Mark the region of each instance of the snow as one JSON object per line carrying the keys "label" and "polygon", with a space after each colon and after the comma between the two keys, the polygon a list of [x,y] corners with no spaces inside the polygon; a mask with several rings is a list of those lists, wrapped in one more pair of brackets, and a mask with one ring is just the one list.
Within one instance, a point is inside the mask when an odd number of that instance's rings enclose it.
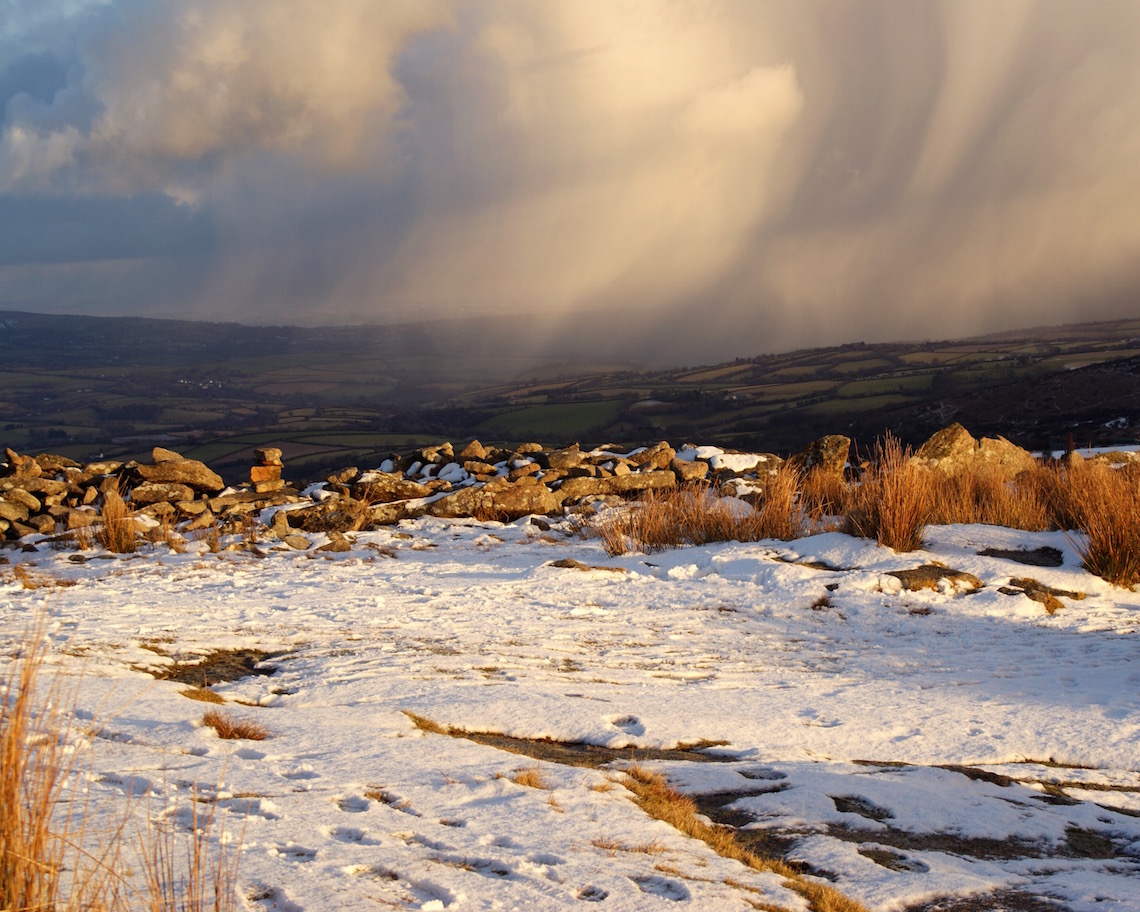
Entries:
{"label": "snow", "polygon": [[[510,524],[426,518],[355,536],[349,553],[298,552],[264,540],[261,553],[153,550],[133,557],[45,550],[0,552],[0,663],[9,663],[25,624],[41,610],[51,614],[51,664],[79,682],[77,713],[94,731],[86,777],[96,807],[131,793],[140,814],[197,790],[216,801],[226,829],[242,842],[239,885],[249,909],[332,910],[375,908],[579,910],[589,900],[608,910],[749,909],[757,901],[804,908],[777,876],[751,871],[644,814],[619,784],[621,764],[601,770],[568,767],[417,729],[406,712],[460,729],[645,750],[714,740],[713,763],[643,760],[692,796],[724,793],[750,826],[796,839],[790,856],[832,876],[832,886],[875,909],[1010,889],[1054,897],[1071,910],[1140,910],[1140,597],[1087,574],[1066,535],[964,525],[928,528],[924,551],[905,555],[834,532],[790,542],[733,543],[613,557],[565,520],[546,532],[525,520]],[[266,741],[222,741],[200,723],[205,706],[142,671],[222,647],[279,651],[276,673],[213,686],[232,710],[269,728]],[[978,592],[905,591],[889,573],[934,561],[974,574],[985,584]],[[1013,577],[1087,594],[1051,616],[1023,594],[1000,593]],[[1064,554],[1060,568],[1030,567],[978,551],[1046,546]],[[1111,859],[1070,850],[1072,834],[1086,832],[1109,842]],[[510,777],[537,766],[549,789],[521,786]],[[15,565],[39,580],[77,584],[24,589]],[[551,566],[564,557],[582,562],[588,571]]]}

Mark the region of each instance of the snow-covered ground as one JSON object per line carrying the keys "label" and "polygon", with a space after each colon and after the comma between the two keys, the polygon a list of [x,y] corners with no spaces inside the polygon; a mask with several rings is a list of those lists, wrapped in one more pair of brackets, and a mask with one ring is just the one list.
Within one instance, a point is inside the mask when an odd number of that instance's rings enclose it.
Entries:
{"label": "snow-covered ground", "polygon": [[[407,712],[461,729],[618,747],[663,748],[712,740],[714,763],[644,761],[688,794],[722,794],[738,824],[795,840],[789,854],[871,909],[899,909],[937,897],[1017,893],[1054,897],[1068,910],[1140,910],[1140,597],[1084,573],[1067,537],[980,526],[932,527],[924,552],[903,555],[834,532],[790,543],[726,544],[615,558],[569,526],[423,519],[356,536],[348,553],[302,553],[264,541],[263,554],[154,550],[136,556],[0,551],[0,652],[7,663],[24,625],[42,609],[51,613],[52,662],[80,678],[78,716],[96,721],[89,772],[95,803],[126,792],[153,813],[192,787],[217,798],[226,830],[242,837],[240,889],[248,908],[315,911],[375,908],[569,910],[591,901],[608,910],[744,910],[760,902],[805,908],[776,876],[753,872],[644,814],[611,770],[561,766],[416,728]],[[267,741],[222,741],[200,721],[207,706],[179,694],[187,685],[155,680],[142,669],[233,646],[276,652],[277,673],[214,686],[235,714],[268,727]],[[888,573],[933,561],[975,574],[985,585],[978,592],[902,590]],[[1051,615],[1023,594],[998,591],[1018,576],[1088,595]],[[1045,547],[1063,552],[1063,567],[1032,567],[978,551]],[[548,789],[519,785],[511,777],[537,767]],[[600,569],[555,568],[566,557]]]}

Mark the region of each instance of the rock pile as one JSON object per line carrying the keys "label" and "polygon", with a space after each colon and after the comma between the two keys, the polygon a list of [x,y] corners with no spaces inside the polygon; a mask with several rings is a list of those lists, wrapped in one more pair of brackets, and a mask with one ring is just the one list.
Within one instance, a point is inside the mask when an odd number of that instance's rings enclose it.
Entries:
{"label": "rock pile", "polygon": [[256,493],[267,493],[285,489],[286,483],[282,478],[283,465],[282,458],[282,451],[278,448],[255,448],[254,457],[257,461],[250,469],[250,480]]}
{"label": "rock pile", "polygon": [[270,492],[227,489],[221,477],[202,462],[158,446],[152,452],[151,463],[103,461],[82,464],[58,455],[44,454],[32,457],[6,450],[7,466],[0,466],[0,534],[12,540],[29,535],[51,535],[72,532],[99,524],[104,495],[112,489],[122,494],[142,521],[176,524],[187,531],[204,528],[295,499],[297,492],[279,484]]}
{"label": "rock pile", "polygon": [[[302,494],[285,482],[280,448],[257,448],[247,483],[232,488],[203,463],[157,446],[149,463],[104,461],[81,464],[49,453],[33,457],[6,450],[6,464],[0,464],[0,538],[63,535],[98,524],[104,495],[111,490],[120,492],[143,523],[176,528],[183,532],[216,528],[225,533],[264,524],[269,534],[296,547],[308,547],[304,533],[325,533],[332,545],[346,533],[426,515],[449,518],[468,517],[507,521],[534,514],[553,516],[586,503],[613,503],[650,491],[701,481],[749,500],[761,497],[766,480],[784,461],[776,455],[727,452],[717,447],[685,445],[675,450],[667,441],[626,452],[611,444],[584,451],[577,444],[557,450],[530,442],[513,448],[489,447],[473,440],[457,453],[450,442],[392,456],[372,471],[348,466]],[[947,474],[986,464],[1011,477],[1035,464],[1034,456],[1001,438],[976,440],[958,424],[936,433],[914,456],[915,463]],[[814,442],[788,462],[802,471],[817,470],[841,479],[849,471],[850,439],[832,435]]]}

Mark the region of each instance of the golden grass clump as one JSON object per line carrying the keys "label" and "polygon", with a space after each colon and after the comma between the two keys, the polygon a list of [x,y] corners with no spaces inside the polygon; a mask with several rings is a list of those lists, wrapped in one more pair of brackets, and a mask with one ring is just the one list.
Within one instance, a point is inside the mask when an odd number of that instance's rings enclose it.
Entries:
{"label": "golden grass clump", "polygon": [[1037,468],[1020,473],[1017,478],[1008,481],[997,467],[977,466],[948,475],[933,471],[929,472],[930,504],[928,522],[932,524],[971,523],[989,524],[1030,531],[1044,531],[1052,527],[1045,469]]}
{"label": "golden grass clump", "polygon": [[89,818],[77,765],[83,754],[72,749],[71,727],[74,716],[74,693],[66,692],[58,675],[46,688],[38,689],[39,674],[47,652],[44,618],[24,634],[20,652],[0,686],[0,909],[34,912],[235,912],[240,907],[235,889],[241,841],[227,845],[212,837],[214,809],[202,815],[195,795],[191,835],[187,835],[184,854],[173,829],[152,823],[139,834],[137,849],[142,882],[132,879],[132,864],[123,847],[132,808],[126,803],[96,832],[85,829]]}
{"label": "golden grass clump", "polygon": [[931,501],[930,475],[911,463],[911,452],[888,432],[876,445],[874,463],[864,474],[861,485],[853,491],[843,527],[843,531],[858,537],[873,539],[879,544],[901,552],[915,551],[921,547]]}
{"label": "golden grass clump", "polygon": [[800,490],[800,505],[803,512],[809,516],[816,527],[830,517],[840,516],[846,512],[849,498],[849,491],[846,481],[838,475],[819,466],[815,466],[803,475]]}
{"label": "golden grass clump", "polygon": [[800,507],[798,494],[803,479],[802,472],[784,462],[774,475],[769,475],[763,489],[763,496],[754,523],[749,523],[749,528],[754,534],[754,538],[733,540],[777,539],[787,541],[798,538],[806,533],[810,524]]}
{"label": "golden grass clump", "polygon": [[217,704],[223,704],[227,701],[220,695],[206,687],[193,687],[179,691],[180,694],[190,699],[202,702]]}
{"label": "golden grass clump", "polygon": [[805,533],[809,523],[798,503],[799,474],[794,468],[784,466],[766,481],[759,507],[754,508],[735,498],[725,497],[706,484],[686,487],[665,493],[649,492],[644,499],[598,525],[597,531],[610,555],[617,555],[637,551],[654,551],[683,546],[732,541],[748,542],[769,539],[791,540]]}
{"label": "golden grass clump", "polygon": [[219,738],[229,740],[266,740],[269,736],[269,732],[266,727],[255,721],[236,717],[231,714],[217,710],[209,710],[202,716],[202,722],[206,726],[214,729]]}
{"label": "golden grass clump", "polygon": [[1115,585],[1130,588],[1140,582],[1140,473],[1131,467],[1115,469],[1100,463],[1078,463],[1061,470],[1054,496],[1057,517],[1066,519],[1083,534],[1083,540],[1074,540],[1085,569]]}
{"label": "golden grass clump", "polygon": [[539,766],[535,765],[514,770],[510,775],[504,777],[517,784],[527,787],[542,790],[549,790],[551,787],[545,778]]}
{"label": "golden grass clump", "polygon": [[602,837],[591,840],[593,846],[602,850],[612,857],[621,852],[627,853],[655,855],[665,853],[669,850],[657,841],[638,844],[629,844],[610,837]]}
{"label": "golden grass clump", "polygon": [[110,488],[105,491],[101,515],[102,522],[96,533],[97,540],[102,547],[114,553],[133,553],[136,549],[136,529],[132,511],[117,489]]}
{"label": "golden grass clump", "polygon": [[28,570],[24,565],[18,564],[13,567],[11,574],[21,585],[23,589],[28,590],[64,588],[72,587],[78,584],[78,580],[58,578]]}
{"label": "golden grass clump", "polygon": [[77,795],[71,794],[67,783],[77,761],[67,745],[72,715],[65,708],[73,703],[57,677],[44,693],[37,696],[38,675],[45,657],[47,642],[42,621],[24,636],[23,650],[0,687],[0,908],[8,910],[43,910],[100,908],[107,898],[110,866],[88,856],[77,847],[75,829]]}

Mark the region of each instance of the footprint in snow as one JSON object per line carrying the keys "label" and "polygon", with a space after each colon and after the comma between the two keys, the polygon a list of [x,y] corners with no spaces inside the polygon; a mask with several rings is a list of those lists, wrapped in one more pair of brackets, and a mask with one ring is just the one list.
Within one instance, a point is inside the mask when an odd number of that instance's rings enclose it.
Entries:
{"label": "footprint in snow", "polygon": [[691,897],[689,890],[680,882],[668,878],[652,875],[654,876],[641,876],[632,878],[642,892],[662,897],[662,898],[675,901],[688,901]]}
{"label": "footprint in snow", "polygon": [[610,716],[606,720],[609,724],[631,736],[641,736],[645,734],[645,727],[641,722],[638,717],[631,715],[622,715],[620,716]]}
{"label": "footprint in snow", "polygon": [[265,759],[266,753],[250,748],[241,748],[233,752],[233,756],[245,760],[251,760],[255,761]]}
{"label": "footprint in snow", "polygon": [[309,862],[315,859],[317,854],[316,850],[311,849],[291,843],[288,843],[282,846],[277,846],[269,850],[269,854],[284,858],[298,862]]}
{"label": "footprint in snow", "polygon": [[325,828],[325,834],[335,840],[344,843],[367,845],[372,845],[377,844],[376,840],[369,838],[366,830],[350,827],[335,827],[331,828]]}
{"label": "footprint in snow", "polygon": [[150,793],[152,789],[152,783],[144,777],[123,776],[119,774],[110,773],[100,775],[97,781],[116,786],[128,797],[141,797]]}
{"label": "footprint in snow", "polygon": [[370,803],[368,799],[360,796],[346,796],[338,799],[337,804],[341,811],[352,813],[361,813],[368,810]]}
{"label": "footprint in snow", "polygon": [[284,891],[277,888],[264,885],[253,885],[246,893],[246,899],[257,908],[274,912],[303,912],[303,907],[289,900]]}
{"label": "footprint in snow", "polygon": [[493,879],[506,879],[516,872],[509,865],[499,859],[482,857],[460,856],[441,856],[434,859],[440,863],[462,867],[476,874]]}
{"label": "footprint in snow", "polygon": [[527,856],[527,861],[538,865],[553,866],[564,864],[565,860],[556,855],[545,853],[540,853]]}
{"label": "footprint in snow", "polygon": [[281,771],[280,774],[283,778],[290,780],[307,780],[320,778],[320,774],[307,764],[302,765],[294,768]]}
{"label": "footprint in snow", "polygon": [[273,802],[267,799],[258,797],[244,797],[219,800],[216,805],[243,817],[256,816],[266,820],[278,820],[281,816],[277,813],[278,807]]}
{"label": "footprint in snow", "polygon": [[608,897],[608,892],[602,888],[591,885],[580,889],[575,894],[576,898],[583,901],[592,902],[600,902],[604,900]]}

